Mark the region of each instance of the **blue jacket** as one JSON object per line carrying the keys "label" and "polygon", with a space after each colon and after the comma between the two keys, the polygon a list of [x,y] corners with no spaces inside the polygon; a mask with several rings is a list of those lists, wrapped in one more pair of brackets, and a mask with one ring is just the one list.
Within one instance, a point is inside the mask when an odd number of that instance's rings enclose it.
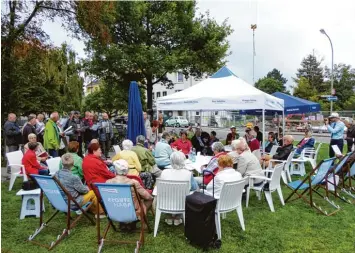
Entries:
{"label": "blue jacket", "polygon": [[[296,153],[297,154],[301,154],[301,152],[302,152],[304,148],[314,148],[315,140],[315,139],[311,137],[311,138],[308,139],[304,145],[299,148],[297,148]],[[301,144],[304,139],[304,137],[297,145],[297,146]]]}
{"label": "blue jacket", "polygon": [[155,147],[155,151],[154,154],[157,166],[162,167],[164,167],[170,165],[170,156],[173,152],[173,151],[171,147],[167,142],[165,139],[163,139],[157,143]]}

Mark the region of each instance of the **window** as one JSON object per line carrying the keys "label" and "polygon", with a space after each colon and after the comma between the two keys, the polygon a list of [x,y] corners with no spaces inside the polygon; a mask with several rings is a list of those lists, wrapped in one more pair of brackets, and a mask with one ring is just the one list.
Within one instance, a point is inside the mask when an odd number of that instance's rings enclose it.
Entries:
{"label": "window", "polygon": [[155,99],[155,93],[153,91],[152,95],[152,99]]}
{"label": "window", "polygon": [[165,91],[163,91],[162,96],[166,96],[167,94],[167,92]]}
{"label": "window", "polygon": [[199,116],[199,112],[196,112],[196,116]]}
{"label": "window", "polygon": [[161,97],[160,96],[160,92],[157,92],[157,98]]}
{"label": "window", "polygon": [[217,112],[216,110],[215,115],[218,115],[218,111]]}
{"label": "window", "polygon": [[177,82],[179,83],[183,82],[183,73],[182,72],[178,72],[177,75]]}

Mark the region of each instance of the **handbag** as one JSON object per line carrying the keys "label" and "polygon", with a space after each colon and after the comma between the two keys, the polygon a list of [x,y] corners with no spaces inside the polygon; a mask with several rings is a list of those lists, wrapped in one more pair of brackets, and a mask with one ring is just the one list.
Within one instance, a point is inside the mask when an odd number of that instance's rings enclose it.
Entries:
{"label": "handbag", "polygon": [[33,190],[39,188],[36,182],[32,180],[29,180],[22,183],[22,189],[26,191]]}

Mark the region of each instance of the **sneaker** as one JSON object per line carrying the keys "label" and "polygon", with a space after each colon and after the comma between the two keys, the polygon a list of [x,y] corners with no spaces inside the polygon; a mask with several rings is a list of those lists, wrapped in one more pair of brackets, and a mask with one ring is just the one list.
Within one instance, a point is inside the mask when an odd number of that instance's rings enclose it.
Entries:
{"label": "sneaker", "polygon": [[83,212],[79,209],[80,210],[75,211],[77,215],[81,215],[82,213]]}
{"label": "sneaker", "polygon": [[[106,215],[99,215],[99,219],[101,219],[106,218]],[[95,219],[97,219],[97,215],[95,215]]]}
{"label": "sneaker", "polygon": [[165,219],[165,222],[169,225],[173,225],[173,220],[171,219]]}
{"label": "sneaker", "polygon": [[182,219],[175,219],[174,221],[174,225],[176,226],[180,226],[178,225],[182,224]]}

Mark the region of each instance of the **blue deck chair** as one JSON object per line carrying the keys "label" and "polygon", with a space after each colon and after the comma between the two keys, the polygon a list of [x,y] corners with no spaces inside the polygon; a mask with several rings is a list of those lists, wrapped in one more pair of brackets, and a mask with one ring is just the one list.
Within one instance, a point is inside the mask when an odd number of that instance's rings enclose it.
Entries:
{"label": "blue deck chair", "polygon": [[[145,223],[150,233],[149,225],[147,221],[146,215],[143,210],[143,204],[139,195],[134,185],[126,184],[111,184],[95,183],[94,186],[96,186],[100,195],[101,196],[96,196],[99,198],[108,219],[108,223],[101,238],[100,231],[100,219],[97,220],[97,229],[98,241],[99,245],[98,252],[100,253],[103,247],[105,241],[124,244],[136,244],[135,252],[139,252],[140,247],[144,245],[144,233]],[[118,222],[123,223],[134,222],[138,221],[139,219],[141,223],[140,234],[139,241],[121,241],[107,240],[106,237],[111,226],[116,232],[117,230],[113,222]],[[132,193],[139,202],[140,213],[140,217],[137,217]]]}
{"label": "blue deck chair", "polygon": [[[326,159],[322,161],[307,175],[305,179],[301,180],[294,181],[286,185],[292,190],[292,192],[285,201],[285,203],[301,198],[306,202],[313,208],[325,215],[329,216],[335,213],[340,210],[340,207],[337,205],[326,196],[323,196],[316,188],[323,183],[328,177],[334,168],[333,163],[336,158],[329,158],[331,159]],[[323,210],[320,206],[317,206],[313,199],[313,193],[315,193],[321,197],[325,200],[332,206],[336,209],[336,210],[328,214],[327,211]],[[293,195],[297,195],[297,198],[291,199]],[[303,191],[300,194],[299,191]],[[309,194],[309,200],[307,197]],[[327,184],[324,186],[327,187]]]}
{"label": "blue deck chair", "polygon": [[[81,218],[83,215],[90,221],[92,225],[95,225],[95,222],[92,218],[87,212],[87,211],[93,203],[89,202],[83,206],[80,206],[77,202],[71,195],[62,185],[56,177],[54,176],[31,175],[31,177],[35,179],[41,190],[40,201],[40,224],[39,228],[35,230],[34,234],[29,236],[28,240],[33,243],[46,248],[49,250],[53,249],[63,238],[70,234],[71,230]],[[51,242],[49,246],[40,243],[33,240],[48,224],[59,212],[65,213],[67,222],[66,223],[66,227],[63,231],[62,234],[58,235],[56,240]],[[51,204],[56,210],[54,214],[45,222],[43,222],[43,211],[42,205],[43,201],[43,193],[45,194]],[[72,221],[71,212],[77,211],[81,210],[81,214]],[[72,210],[70,202],[73,202],[77,208],[73,209]]]}
{"label": "blue deck chair", "polygon": [[352,200],[348,200],[349,203],[355,204],[355,187],[352,186],[352,180],[355,180],[355,162],[353,162],[353,163],[350,167],[348,164],[347,170],[343,171],[342,175],[341,173],[342,180],[341,184],[338,184],[342,187],[340,189],[342,193],[346,194],[347,196],[352,198]]}
{"label": "blue deck chair", "polygon": [[[328,198],[330,193],[336,197],[337,197],[345,202],[350,203],[351,205],[351,201],[339,194],[339,191],[337,191],[337,187],[339,189],[341,184],[337,184],[337,182],[336,178],[341,178],[343,173],[343,169],[346,169],[346,164],[349,158],[352,153],[348,153],[340,159],[340,161],[334,166],[333,170],[327,178],[327,180],[323,181],[323,184],[317,186],[318,188],[322,187],[326,189],[326,194]],[[333,189],[329,190],[329,185],[331,185]],[[327,187],[325,187],[325,184],[327,184]]]}

